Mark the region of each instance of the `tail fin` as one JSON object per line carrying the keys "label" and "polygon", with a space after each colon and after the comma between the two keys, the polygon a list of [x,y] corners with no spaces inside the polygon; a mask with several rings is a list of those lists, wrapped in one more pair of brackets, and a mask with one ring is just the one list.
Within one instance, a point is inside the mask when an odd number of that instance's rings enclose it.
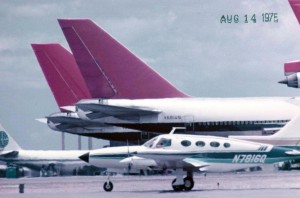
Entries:
{"label": "tail fin", "polygon": [[282,128],[277,132],[269,137],[275,139],[293,139],[300,140],[300,114],[296,116],[290,121]]}
{"label": "tail fin", "polygon": [[[99,27],[92,21],[87,19],[58,19],[60,25],[73,53],[82,74],[86,81],[93,98],[121,98],[132,99],[155,98],[189,97],[187,95],[177,89],[173,86],[121,44]],[[97,89],[101,89],[102,91],[97,91]]]}
{"label": "tail fin", "polygon": [[295,146],[299,144],[300,142],[300,114],[296,116],[283,127],[277,132],[275,134],[267,136],[228,136],[231,138],[240,139],[257,142],[272,144],[278,146]]}
{"label": "tail fin", "polygon": [[[55,43],[51,44],[31,44],[46,79],[49,85],[57,103],[59,107],[73,105],[80,100],[87,98],[91,98],[91,96],[72,54],[60,45]],[[63,109],[60,110],[64,111]]]}
{"label": "tail fin", "polygon": [[0,123],[0,154],[6,153],[8,151],[10,152],[15,151],[22,150],[20,146],[15,141],[2,126]]}
{"label": "tail fin", "polygon": [[285,63],[284,64],[284,72],[285,76],[287,76],[297,72],[300,72],[300,62],[299,60],[297,61],[293,61]]}
{"label": "tail fin", "polygon": [[298,0],[289,0],[290,5],[297,19],[299,24],[300,24],[300,1]]}

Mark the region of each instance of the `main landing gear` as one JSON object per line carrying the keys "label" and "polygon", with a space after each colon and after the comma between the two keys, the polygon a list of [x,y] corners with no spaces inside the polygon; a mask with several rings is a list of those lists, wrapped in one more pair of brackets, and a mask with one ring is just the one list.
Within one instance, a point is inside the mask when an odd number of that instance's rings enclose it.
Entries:
{"label": "main landing gear", "polygon": [[173,190],[177,192],[180,191],[184,191],[182,190],[188,191],[192,190],[192,189],[194,186],[194,182],[192,172],[187,172],[187,176],[183,178],[184,174],[183,170],[176,170],[176,177],[173,181],[172,184]]}

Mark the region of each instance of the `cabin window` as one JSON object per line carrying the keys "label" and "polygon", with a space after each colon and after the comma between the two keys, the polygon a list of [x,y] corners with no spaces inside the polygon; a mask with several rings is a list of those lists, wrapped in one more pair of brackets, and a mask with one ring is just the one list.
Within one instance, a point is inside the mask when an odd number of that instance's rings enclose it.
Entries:
{"label": "cabin window", "polygon": [[210,143],[210,146],[213,147],[219,147],[221,145],[219,144],[221,143],[217,142],[214,141]]}
{"label": "cabin window", "polygon": [[229,148],[230,146],[230,144],[229,143],[225,143],[222,145],[226,148]]}
{"label": "cabin window", "polygon": [[197,147],[204,147],[205,146],[205,142],[201,141],[197,141],[196,144]]}
{"label": "cabin window", "polygon": [[191,141],[187,140],[183,140],[182,142],[181,140],[181,145],[185,147],[187,147],[191,145]]}
{"label": "cabin window", "polygon": [[156,148],[160,148],[169,147],[171,146],[171,139],[161,138],[156,145]]}

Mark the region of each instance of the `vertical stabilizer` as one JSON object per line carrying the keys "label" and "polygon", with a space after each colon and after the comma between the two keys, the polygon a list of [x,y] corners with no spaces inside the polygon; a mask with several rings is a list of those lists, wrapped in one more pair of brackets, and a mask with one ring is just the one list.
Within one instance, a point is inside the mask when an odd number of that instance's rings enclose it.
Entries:
{"label": "vertical stabilizer", "polygon": [[249,141],[257,142],[266,143],[278,146],[286,146],[299,147],[300,145],[300,114],[296,116],[283,127],[277,132],[275,134],[266,136],[229,136],[230,138],[241,139]]}
{"label": "vertical stabilizer", "polygon": [[[58,19],[60,25],[67,40],[82,74],[86,81],[93,98],[120,98],[133,99],[156,98],[188,97],[187,95],[177,89],[137,57],[125,47],[98,26],[93,21],[86,19]],[[99,89],[102,91],[94,91]]]}
{"label": "vertical stabilizer", "polygon": [[16,151],[21,150],[21,148],[15,141],[2,126],[0,123],[0,155],[1,153],[1,152],[6,151]]}
{"label": "vertical stabilizer", "polygon": [[300,1],[298,0],[289,0],[290,5],[297,19],[299,24],[300,24]]}
{"label": "vertical stabilizer", "polygon": [[49,85],[57,103],[59,107],[73,105],[77,102],[82,99],[91,98],[89,91],[83,78],[72,54],[60,45],[55,43],[51,44],[31,44],[46,79]]}
{"label": "vertical stabilizer", "polygon": [[297,61],[293,61],[285,63],[284,64],[284,72],[285,76],[288,76],[294,73],[300,72],[300,62],[298,59]]}
{"label": "vertical stabilizer", "polygon": [[276,133],[268,137],[271,137],[269,138],[282,139],[296,139],[300,140],[300,114],[296,116],[290,121],[282,128]]}

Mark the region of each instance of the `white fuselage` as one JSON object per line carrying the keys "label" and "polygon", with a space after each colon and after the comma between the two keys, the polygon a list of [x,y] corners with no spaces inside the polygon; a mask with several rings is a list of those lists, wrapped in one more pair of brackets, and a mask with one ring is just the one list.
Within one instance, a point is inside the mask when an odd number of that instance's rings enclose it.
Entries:
{"label": "white fuselage", "polygon": [[50,165],[51,164],[61,167],[63,166],[71,169],[72,168],[80,166],[87,165],[83,161],[79,159],[79,155],[80,156],[88,151],[80,150],[82,151],[74,150],[64,151],[54,150],[48,151],[40,150],[19,150],[17,155],[15,156],[8,156],[6,157],[0,156],[0,161],[3,161],[7,163],[7,164],[11,164],[31,168],[29,169],[37,170],[39,171],[42,167],[46,167]]}
{"label": "white fuselage", "polygon": [[99,167],[124,169],[130,166],[130,168],[141,168],[139,169],[155,168],[160,170],[169,169],[184,169],[197,170],[209,172],[225,172],[261,165],[261,164],[272,163],[293,159],[299,159],[299,153],[296,155],[288,155],[287,153],[293,150],[291,149],[280,147],[274,147],[273,145],[249,142],[245,141],[227,138],[208,136],[182,135],[161,135],[148,141],[142,146],[136,146],[108,148],[95,150],[89,152],[89,157],[88,162],[91,164]]}
{"label": "white fuselage", "polygon": [[[139,130],[159,132],[159,128],[164,132],[168,132],[172,126],[185,126],[189,127],[189,131],[240,131],[261,130],[265,127],[269,127],[282,126],[300,111],[300,107],[296,104],[299,98],[273,98],[268,98],[183,98],[161,99],[141,99],[137,100],[115,99],[101,100],[101,103],[96,99],[79,101],[79,103],[91,104],[101,104],[121,107],[150,109],[160,112],[156,114],[139,116],[138,120],[127,119],[125,114],[122,118],[115,116],[109,116],[92,119],[93,121],[115,125]],[[90,120],[87,116],[91,111],[84,111],[79,109],[77,113],[81,119]]]}

